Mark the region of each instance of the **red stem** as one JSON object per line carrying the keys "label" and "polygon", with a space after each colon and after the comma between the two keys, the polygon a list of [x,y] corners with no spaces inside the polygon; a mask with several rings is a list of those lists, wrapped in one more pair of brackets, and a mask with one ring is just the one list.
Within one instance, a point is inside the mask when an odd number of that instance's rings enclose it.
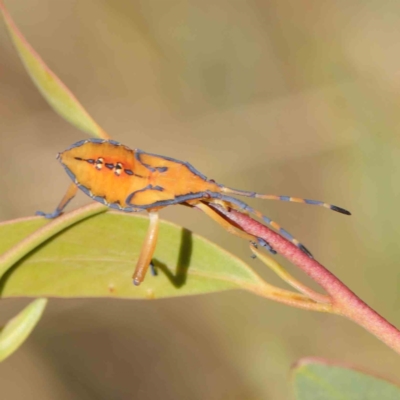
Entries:
{"label": "red stem", "polygon": [[298,248],[290,242],[278,234],[249,216],[235,210],[231,209],[229,211],[218,205],[212,205],[216,210],[238,227],[248,233],[266,240],[277,252],[297,266],[322,287],[331,296],[333,311],[336,313],[347,317],[366,329],[398,353],[400,354],[400,331],[366,304],[328,270],[314,259],[310,258]]}

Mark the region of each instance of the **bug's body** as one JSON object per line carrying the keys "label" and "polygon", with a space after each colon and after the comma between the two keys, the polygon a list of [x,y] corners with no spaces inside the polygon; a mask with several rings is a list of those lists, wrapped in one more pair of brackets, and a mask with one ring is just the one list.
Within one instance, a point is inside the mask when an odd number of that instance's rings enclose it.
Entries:
{"label": "bug's body", "polygon": [[60,160],[75,183],[87,194],[96,200],[114,208],[129,212],[158,207],[166,206],[180,198],[195,193],[210,191],[220,191],[219,186],[194,169],[191,165],[168,158],[147,153],[137,149],[131,149],[114,141],[102,141],[93,139],[77,143],[59,155]]}
{"label": "bug's body", "polygon": [[[54,218],[61,214],[66,205],[75,196],[77,186],[93,199],[113,208],[126,212],[149,211],[150,225],[134,275],[134,283],[138,285],[143,280],[155,249],[158,231],[158,209],[175,204],[184,204],[200,208],[229,231],[247,239],[257,239],[243,231],[235,228],[210,209],[209,204],[219,204],[225,207],[252,213],[274,228],[283,236],[312,258],[310,252],[289,233],[273,221],[237,198],[227,195],[231,194],[257,198],[298,202],[322,206],[346,214],[351,214],[343,209],[324,202],[286,196],[266,195],[229,188],[208,179],[188,163],[164,156],[147,153],[138,149],[131,149],[113,140],[87,139],[76,143],[57,156],[76,186],[72,186],[54,212],[50,214],[37,213],[48,218]],[[258,241],[273,253],[274,251],[264,240]]]}

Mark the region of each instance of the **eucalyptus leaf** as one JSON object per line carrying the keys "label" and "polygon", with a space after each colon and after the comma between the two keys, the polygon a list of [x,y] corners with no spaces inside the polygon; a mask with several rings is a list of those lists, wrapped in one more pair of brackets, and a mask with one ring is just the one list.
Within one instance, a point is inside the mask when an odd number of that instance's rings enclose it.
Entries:
{"label": "eucalyptus leaf", "polygon": [[[60,232],[33,250],[6,272],[0,281],[0,294],[2,298],[24,296],[67,297],[155,298],[180,296],[214,292],[231,289],[261,290],[265,283],[244,262],[203,238],[171,223],[161,221],[158,243],[154,257],[157,276],[152,276],[149,271],[144,282],[138,287],[134,286],[131,278],[148,225],[148,219],[144,216],[116,213],[105,213],[96,215],[79,222]],[[43,218],[30,218],[0,225],[0,255],[23,239],[47,223]]]}
{"label": "eucalyptus leaf", "polygon": [[0,332],[0,361],[2,361],[16,351],[29,335],[39,320],[47,303],[47,299],[37,299],[32,302],[16,316],[10,320]]}
{"label": "eucalyptus leaf", "polygon": [[34,83],[53,109],[66,120],[78,128],[92,135],[102,138],[108,138],[108,136],[104,131],[91,117],[75,97],[65,85],[49,68],[31,46],[21,33],[12,19],[1,0],[0,1],[0,9],[7,27],[9,33],[18,53],[26,69]]}
{"label": "eucalyptus leaf", "polygon": [[343,366],[335,365],[315,360],[302,362],[293,370],[294,387],[297,400],[400,400],[400,387],[376,377]]}

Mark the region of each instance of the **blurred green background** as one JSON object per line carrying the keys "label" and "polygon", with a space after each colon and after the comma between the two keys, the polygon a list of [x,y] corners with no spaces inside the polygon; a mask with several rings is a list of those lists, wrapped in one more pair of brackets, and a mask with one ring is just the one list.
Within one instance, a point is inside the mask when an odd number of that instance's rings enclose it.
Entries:
{"label": "blurred green background", "polygon": [[[277,221],[305,244],[315,256],[364,300],[394,324],[400,327],[398,275],[400,216],[398,207],[400,170],[399,128],[400,120],[400,2],[325,0],[284,1],[274,0],[144,0],[140,1],[102,0],[24,0],[5,3],[26,38],[95,118],[114,138],[126,145],[188,161],[209,177],[232,187],[323,200],[352,210],[350,218],[323,209],[295,204],[255,201],[251,203]],[[363,329],[342,318],[292,309],[239,291],[211,295],[158,301],[52,300],[42,321],[22,349],[0,365],[0,385],[3,398],[78,399],[292,399],[288,382],[290,365],[302,356],[320,356],[351,363],[399,382],[400,358]],[[4,28],[0,23],[0,220],[32,215],[36,210],[54,210],[70,180],[55,159],[55,154],[84,136],[52,111],[29,80]],[[170,207],[162,212],[162,217],[187,227],[242,257],[272,283],[280,283],[260,262],[251,259],[247,243],[225,232],[203,214],[183,207]],[[26,304],[26,300],[2,301],[0,323],[5,321]],[[88,201],[82,193],[73,207]],[[301,276],[287,263],[288,269]]]}

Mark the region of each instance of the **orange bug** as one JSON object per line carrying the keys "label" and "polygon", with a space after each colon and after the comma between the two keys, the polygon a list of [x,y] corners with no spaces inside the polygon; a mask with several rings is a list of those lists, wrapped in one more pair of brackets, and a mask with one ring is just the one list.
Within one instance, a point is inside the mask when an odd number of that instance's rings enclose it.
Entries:
{"label": "orange bug", "polygon": [[283,236],[312,258],[311,253],[289,233],[273,221],[242,201],[229,195],[239,195],[248,197],[304,203],[321,206],[350,216],[348,211],[336,206],[318,201],[287,196],[267,195],[229,188],[207,178],[188,163],[164,156],[147,153],[138,149],[131,149],[113,140],[89,139],[77,142],[57,156],[75,185],[72,185],[54,212],[47,214],[40,211],[36,213],[50,219],[59,216],[68,203],[76,195],[77,187],[93,199],[111,208],[126,212],[136,212],[147,210],[150,218],[150,224],[133,277],[134,284],[139,285],[143,280],[152,259],[158,237],[158,210],[169,205],[180,204],[199,207],[229,231],[247,239],[256,239],[269,250],[274,253],[276,252],[263,240],[252,236],[231,226],[229,222],[218,217],[210,208],[209,204],[218,204],[228,208],[247,212],[255,215],[274,228]]}

